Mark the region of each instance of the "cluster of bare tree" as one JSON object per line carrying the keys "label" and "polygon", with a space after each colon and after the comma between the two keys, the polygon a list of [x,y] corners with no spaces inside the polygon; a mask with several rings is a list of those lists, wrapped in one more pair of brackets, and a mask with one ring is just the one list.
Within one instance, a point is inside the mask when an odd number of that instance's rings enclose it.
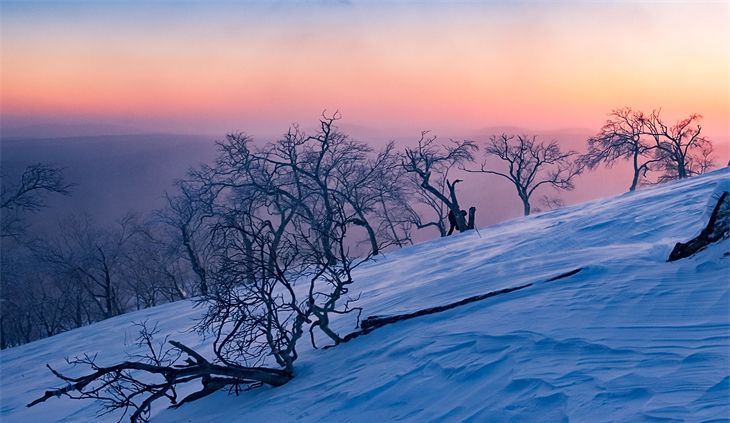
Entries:
{"label": "cluster of bare tree", "polygon": [[138,216],[129,215],[108,229],[98,226],[87,216],[71,216],[60,221],[58,229],[52,234],[44,237],[3,242],[2,307],[0,329],[2,348],[18,345],[127,312],[185,298],[193,292],[188,281],[189,269],[174,251],[169,238],[164,236],[165,228],[150,222],[143,222]]}
{"label": "cluster of bare tree", "polygon": [[580,158],[580,164],[592,169],[600,165],[611,166],[620,159],[631,160],[633,171],[632,181],[629,190],[634,191],[650,171],[662,172],[657,181],[664,182],[675,179],[680,179],[703,173],[714,166],[712,141],[701,134],[702,126],[698,123],[702,116],[693,114],[672,124],[665,123],[658,109],[649,114],[626,107],[612,111],[598,134],[588,140],[588,152]]}
{"label": "cluster of bare tree", "polygon": [[[237,390],[267,384],[277,386],[292,378],[298,343],[307,336],[314,348],[326,341],[331,347],[345,340],[331,325],[332,315],[348,316],[357,327],[360,309],[352,304],[358,298],[350,293],[354,269],[389,246],[401,246],[411,243],[412,228],[437,227],[441,236],[447,236],[445,221],[461,232],[474,229],[475,209],[463,214],[457,193],[458,180],[448,176],[453,169],[464,171],[479,148],[472,140],[441,143],[424,132],[416,146],[398,153],[392,143],[379,151],[346,136],[334,126],[339,115],[322,118],[319,131],[310,136],[294,126],[278,141],[259,146],[244,134],[232,134],[219,144],[219,158],[211,165],[191,170],[178,184],[178,193],[167,196],[168,207],[157,213],[153,221],[164,229],[127,217],[112,231],[96,231],[87,222],[65,223],[59,240],[31,245],[30,251],[61,275],[69,275],[80,294],[88,294],[86,309],[93,308],[102,319],[121,313],[128,306],[124,299],[154,300],[154,291],[169,292],[168,302],[186,294],[183,287],[192,285],[206,311],[197,324],[201,333],[212,338],[213,362],[179,342],[157,343],[152,338],[155,332],[143,326],[139,342],[150,352],[139,361],[124,362],[110,367],[98,366],[93,357],[80,357],[73,363],[87,367],[91,373],[75,378],[55,373],[69,385],[46,393],[31,406],[61,394],[104,401],[108,410],[124,409],[135,422],[147,418],[152,402],[164,398],[178,406],[227,386]],[[546,145],[529,138],[504,136],[493,141],[486,151],[509,163],[509,175],[487,170],[486,163],[477,171],[511,177],[529,212],[530,194],[543,183],[571,189],[570,179],[578,173],[562,167],[573,152],[563,154],[554,142]],[[177,399],[177,386],[197,381],[201,389],[182,399]],[[171,283],[149,286],[138,282],[149,276],[153,280],[167,280]]]}
{"label": "cluster of bare tree", "polygon": [[[2,313],[2,347],[6,347],[137,309],[192,296],[206,308],[197,326],[201,334],[212,337],[212,360],[178,342],[154,341],[154,330],[143,326],[139,342],[150,350],[143,359],[100,368],[90,356],[74,361],[92,372],[77,379],[55,374],[69,384],[38,399],[32,405],[62,394],[105,401],[108,409],[130,412],[133,421],[144,420],[153,402],[164,397],[177,406],[228,386],[237,391],[265,384],[279,386],[292,378],[300,340],[308,338],[314,348],[325,343],[334,346],[345,340],[330,324],[335,314],[358,326],[360,309],[354,304],[358,296],[351,293],[354,269],[387,248],[411,244],[414,229],[435,227],[441,237],[475,228],[475,207],[462,210],[453,173],[496,175],[512,183],[527,215],[533,210],[533,196],[542,187],[571,191],[576,177],[585,169],[622,158],[634,158],[634,188],[639,176],[661,165],[665,178],[679,178],[703,172],[710,166],[711,145],[693,125],[697,115],[667,128],[656,112],[647,117],[627,109],[614,112],[599,136],[590,139],[588,155],[562,150],[556,141],[543,142],[535,136],[503,134],[491,137],[483,148],[483,159],[473,167],[480,146],[469,140],[443,142],[423,131],[416,145],[399,152],[392,142],[379,151],[340,132],[335,125],[340,115],[323,116],[316,131],[309,135],[295,125],[277,141],[260,145],[244,134],[231,134],[218,144],[219,154],[214,163],[190,170],[177,184],[176,192],[166,195],[167,206],[145,218],[131,214],[110,228],[100,228],[88,218],[70,218],[61,222],[57,232],[42,239],[22,236],[22,213],[42,208],[41,194],[69,192],[58,170],[44,165],[28,170],[18,185],[3,190],[2,206],[16,211],[3,226],[3,237],[15,240],[13,254],[3,254]],[[176,386],[197,381],[202,388],[182,400],[177,399]]]}
{"label": "cluster of bare tree", "polygon": [[172,236],[174,227],[155,216],[145,219],[130,213],[111,227],[99,226],[87,215],[73,215],[59,220],[56,228],[41,235],[28,231],[25,216],[46,206],[45,197],[51,194],[68,195],[72,186],[64,181],[61,169],[45,164],[30,165],[16,182],[9,177],[3,178],[2,205],[0,216],[2,224],[2,276],[0,280],[0,346],[4,348],[18,345],[130,311],[184,298],[194,293],[190,279],[191,268],[179,254],[178,240]]}
{"label": "cluster of bare tree", "polygon": [[294,125],[281,140],[258,147],[244,134],[232,134],[219,144],[220,153],[214,165],[194,170],[180,184],[183,195],[172,200],[186,204],[186,209],[195,210],[201,222],[188,238],[206,240],[205,252],[191,248],[186,251],[190,262],[198,261],[200,281],[208,286],[202,298],[209,310],[199,326],[204,330],[211,330],[215,336],[214,351],[220,362],[235,365],[259,364],[267,357],[273,357],[277,365],[290,373],[297,355],[296,345],[306,329],[315,340],[315,329],[336,345],[342,339],[329,326],[331,314],[346,314],[358,310],[350,305],[353,299],[349,295],[353,269],[390,245],[401,245],[409,240],[407,222],[394,221],[391,214],[399,208],[401,167],[392,144],[377,152],[367,145],[350,138],[333,127],[337,115],[321,119],[319,131],[309,136]]}
{"label": "cluster of bare tree", "polygon": [[41,336],[49,336],[55,332],[58,325],[55,313],[47,319],[37,319],[37,310],[46,308],[48,297],[54,303],[64,302],[61,292],[48,293],[43,280],[36,275],[31,275],[26,271],[33,267],[32,261],[17,252],[22,249],[21,240],[26,229],[25,217],[29,213],[34,213],[45,207],[45,200],[48,195],[55,194],[68,195],[71,185],[65,182],[61,170],[43,163],[39,163],[27,167],[16,181],[10,182],[10,175],[2,174],[2,187],[0,191],[0,238],[2,250],[0,252],[0,267],[2,274],[0,280],[0,347],[4,348],[33,340]]}
{"label": "cluster of bare tree", "polygon": [[[148,216],[129,214],[111,226],[97,224],[88,215],[70,216],[58,222],[57,228],[41,235],[27,232],[23,217],[44,207],[47,194],[68,194],[71,186],[63,181],[62,170],[43,163],[28,167],[15,184],[12,177],[3,177],[2,208],[2,274],[0,336],[2,348],[18,345],[129,311],[197,295],[223,295],[210,289],[214,281],[240,282],[218,269],[233,269],[230,261],[222,261],[222,252],[263,242],[268,237],[275,239],[269,254],[295,251],[298,259],[279,270],[288,277],[290,266],[301,266],[315,259],[334,264],[338,253],[335,245],[347,236],[346,252],[352,249],[364,258],[379,254],[385,247],[410,245],[413,222],[421,218],[408,204],[410,196],[420,188],[408,178],[401,156],[392,143],[379,152],[338,132],[333,126],[337,116],[322,120],[321,134],[309,137],[294,126],[281,140],[253,154],[249,137],[234,133],[220,144],[220,158],[211,166],[192,171],[188,177],[178,183],[178,192],[166,195],[167,207]],[[318,237],[322,256],[300,257],[304,243]],[[235,179],[247,176],[251,179],[245,187],[235,187]],[[301,213],[307,212],[310,226],[302,225]],[[320,322],[326,332],[326,312]],[[290,229],[294,227],[300,231],[295,238]]]}
{"label": "cluster of bare tree", "polygon": [[[401,186],[408,172],[392,144],[378,151],[343,134],[333,127],[338,115],[323,118],[317,132],[309,136],[294,125],[280,140],[259,147],[244,134],[232,134],[219,144],[219,155],[214,164],[191,170],[185,179],[179,182],[179,194],[168,196],[169,208],[161,215],[175,229],[181,252],[194,271],[205,313],[197,325],[202,333],[212,337],[214,363],[177,341],[161,349],[150,348],[148,360],[123,363],[112,368],[100,368],[90,357],[77,361],[93,371],[84,378],[61,378],[74,384],[73,392],[80,398],[104,399],[110,408],[131,410],[133,420],[145,419],[154,400],[164,397],[178,405],[228,386],[245,389],[264,383],[277,386],[292,378],[299,342],[307,337],[316,349],[321,340],[335,346],[344,340],[330,325],[332,315],[350,316],[356,325],[360,309],[351,305],[357,298],[350,294],[355,268],[390,245],[401,245],[409,240],[407,215],[398,220],[393,218],[407,192]],[[198,381],[202,388],[178,402],[175,392],[177,385]],[[143,331],[142,341],[153,346],[150,334]],[[130,375],[131,370],[149,374],[145,378]],[[158,375],[159,383],[141,382]],[[43,401],[56,394],[50,393],[39,400]]]}
{"label": "cluster of bare tree", "polygon": [[[219,144],[220,154],[216,163],[193,171],[177,184],[177,193],[166,195],[167,206],[149,216],[128,215],[110,227],[101,227],[87,216],[71,216],[59,222],[57,231],[43,237],[27,235],[24,216],[43,208],[47,194],[68,195],[72,186],[64,181],[61,169],[44,164],[29,166],[16,182],[4,174],[0,207],[2,246],[2,284],[0,292],[0,347],[17,345],[129,311],[199,295],[220,305],[241,292],[236,287],[244,280],[265,289],[279,290],[296,279],[328,280],[338,288],[327,294],[312,288],[317,300],[303,310],[300,297],[287,298],[288,306],[302,320],[293,327],[278,328],[283,337],[292,337],[302,323],[312,319],[336,343],[338,337],[328,329],[328,317],[347,290],[349,276],[341,276],[364,258],[380,254],[384,248],[410,245],[415,230],[434,228],[441,237],[475,228],[475,207],[463,207],[457,194],[458,177],[470,174],[496,175],[512,184],[527,216],[534,210],[535,193],[542,193],[542,203],[550,208],[562,205],[562,201],[540,187],[571,191],[580,172],[626,159],[633,164],[632,191],[652,172],[661,172],[658,182],[700,174],[713,167],[712,143],[702,134],[696,113],[671,125],[665,124],[658,110],[648,114],[626,108],[614,110],[598,134],[588,140],[587,154],[562,150],[556,141],[542,141],[535,136],[504,134],[491,136],[483,146],[468,140],[442,142],[425,131],[415,145],[398,151],[392,142],[379,151],[346,136],[334,126],[339,116],[323,117],[318,133],[309,137],[295,125],[278,141],[259,148],[244,134],[232,134]],[[280,256],[290,257],[276,269],[282,280],[270,286],[252,276],[253,256],[260,267]],[[236,323],[234,315],[222,310],[212,311],[208,317],[227,315],[220,327]],[[233,304],[249,301],[238,297]]]}

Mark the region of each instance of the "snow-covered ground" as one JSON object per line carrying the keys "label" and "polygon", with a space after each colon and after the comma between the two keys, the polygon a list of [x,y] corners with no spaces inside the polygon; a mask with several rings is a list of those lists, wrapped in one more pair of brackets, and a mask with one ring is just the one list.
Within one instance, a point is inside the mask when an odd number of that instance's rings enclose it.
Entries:
{"label": "snow-covered ground", "polygon": [[[665,262],[676,241],[687,241],[702,229],[709,199],[717,186],[730,180],[729,168],[711,174],[512,221],[393,252],[357,270],[357,289],[362,290],[363,316],[401,313],[446,303],[498,289],[536,282],[535,286],[447,311],[390,325],[330,350],[314,350],[303,341],[295,378],[284,387],[259,389],[234,397],[223,391],[175,410],[153,405],[153,422],[266,422],[507,421],[541,422],[692,421],[730,421],[730,240],[725,240],[685,260]],[[64,371],[66,356],[97,352],[104,363],[120,362],[136,349],[128,345],[136,334],[132,321],[158,321],[163,332],[204,352],[207,344],[188,329],[199,312],[186,301],[129,314],[0,353],[0,420],[4,422],[95,421],[98,404],[59,398],[27,410],[23,405],[59,383],[44,367],[46,363]],[[552,282],[542,281],[581,266],[585,270],[573,276]],[[342,320],[340,329],[343,334],[354,329]],[[98,420],[116,421],[117,415],[106,415]]]}

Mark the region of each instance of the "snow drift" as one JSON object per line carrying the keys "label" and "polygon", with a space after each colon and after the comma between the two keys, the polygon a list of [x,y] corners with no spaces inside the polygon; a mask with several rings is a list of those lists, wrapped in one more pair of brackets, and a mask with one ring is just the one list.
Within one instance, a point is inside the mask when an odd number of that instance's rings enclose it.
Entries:
{"label": "snow drift", "polygon": [[[730,170],[723,169],[710,174],[524,218],[391,252],[356,271],[356,290],[363,291],[358,305],[364,308],[363,316],[405,314],[502,289],[533,284],[523,289],[435,313],[392,324],[328,350],[314,350],[302,343],[295,378],[284,387],[256,389],[236,397],[221,392],[174,410],[154,407],[152,422],[283,421],[320,422],[435,421],[723,421],[730,420],[730,240],[725,239],[688,258],[669,263],[665,261],[676,242],[689,240],[702,230],[710,198],[718,187],[730,186]],[[186,301],[121,316],[5,351],[0,358],[0,417],[3,422],[96,421],[100,405],[60,398],[29,409],[24,405],[59,383],[45,367],[46,362],[62,371],[69,371],[63,357],[98,353],[103,364],[124,360],[137,349],[129,344],[136,334],[133,321],[159,322],[160,330],[205,354],[207,342],[188,330],[200,311]],[[342,335],[354,330],[350,320],[333,323]],[[546,280],[578,268],[582,271],[555,281]],[[97,421],[117,421],[119,414],[100,416]]]}

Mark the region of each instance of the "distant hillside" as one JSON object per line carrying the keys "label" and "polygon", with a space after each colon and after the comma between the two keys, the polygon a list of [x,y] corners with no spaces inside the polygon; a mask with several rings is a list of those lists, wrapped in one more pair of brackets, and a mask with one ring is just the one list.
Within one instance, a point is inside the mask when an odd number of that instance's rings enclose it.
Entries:
{"label": "distant hillside", "polygon": [[3,139],[0,149],[3,171],[10,175],[17,175],[28,164],[41,161],[51,162],[65,168],[66,179],[77,184],[70,197],[53,197],[50,202],[50,207],[37,216],[38,220],[47,220],[70,212],[86,212],[102,220],[117,218],[129,210],[147,211],[162,206],[162,192],[170,189],[174,180],[183,177],[188,168],[212,160],[215,154],[214,137],[164,134],[126,135],[39,139]]}

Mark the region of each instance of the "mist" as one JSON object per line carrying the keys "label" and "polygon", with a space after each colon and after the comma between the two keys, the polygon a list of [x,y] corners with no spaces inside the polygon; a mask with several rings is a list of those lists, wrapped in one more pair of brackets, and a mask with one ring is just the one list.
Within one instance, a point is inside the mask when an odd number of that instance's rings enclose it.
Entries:
{"label": "mist", "polygon": [[[71,195],[48,197],[48,207],[29,217],[29,221],[40,230],[48,230],[56,225],[58,220],[72,214],[86,214],[101,223],[110,223],[132,211],[144,214],[164,206],[164,192],[174,190],[174,181],[184,178],[188,170],[204,164],[211,164],[217,153],[216,141],[224,138],[225,134],[218,135],[141,134],[133,135],[84,135],[98,131],[107,131],[109,127],[77,126],[61,127],[50,125],[27,127],[26,137],[8,136],[3,138],[0,149],[3,172],[11,179],[18,176],[26,166],[39,162],[46,162],[62,168],[68,181],[74,184]],[[514,186],[508,181],[494,175],[468,174],[456,171],[453,176],[464,180],[458,191],[464,205],[477,207],[477,224],[483,226],[522,216],[522,206],[516,195]],[[541,195],[558,195],[567,205],[625,192],[630,181],[629,166],[620,164],[611,169],[601,169],[578,176],[575,190],[559,193],[547,188],[537,193]],[[493,127],[480,130],[449,133],[430,132],[444,141],[451,139],[470,139],[482,146],[489,136],[504,132],[519,134],[536,134],[543,140],[557,140],[564,149],[582,152],[587,138],[593,134],[589,129],[571,129],[560,131],[537,131],[513,127]],[[366,142],[377,149],[393,139],[400,149],[416,142],[421,133],[389,135],[386,130],[376,130],[359,125],[349,125],[344,119],[339,126],[341,130],[356,139]],[[280,128],[277,135],[273,129],[267,134],[252,134],[257,144],[277,140],[288,128]],[[438,232],[425,229],[417,233],[420,240],[438,237]],[[64,137],[39,136],[49,131],[64,132]],[[79,132],[77,136],[69,136],[62,130]],[[544,210],[537,195],[535,207]],[[499,167],[499,162],[491,158],[489,163]],[[302,123],[305,129],[315,126]],[[478,153],[478,162],[483,157]]]}

